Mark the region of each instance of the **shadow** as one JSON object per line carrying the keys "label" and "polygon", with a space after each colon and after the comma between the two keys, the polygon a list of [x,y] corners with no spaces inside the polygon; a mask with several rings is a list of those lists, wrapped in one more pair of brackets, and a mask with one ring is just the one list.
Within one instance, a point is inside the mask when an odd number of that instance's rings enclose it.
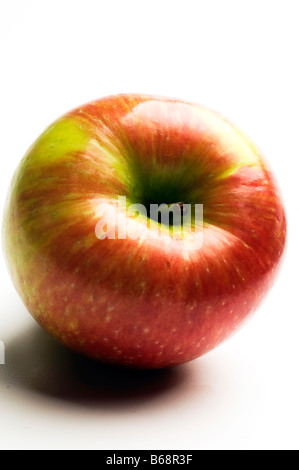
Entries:
{"label": "shadow", "polygon": [[114,408],[123,407],[133,403],[140,404],[184,386],[187,377],[190,370],[187,366],[179,366],[171,369],[159,370],[140,370],[128,369],[105,365],[78,355],[61,346],[38,326],[34,324],[29,328],[13,338],[6,345],[6,363],[1,370],[0,382],[4,381],[6,388],[21,389],[47,396],[57,400],[62,400],[85,406],[102,406],[106,408],[110,406]]}

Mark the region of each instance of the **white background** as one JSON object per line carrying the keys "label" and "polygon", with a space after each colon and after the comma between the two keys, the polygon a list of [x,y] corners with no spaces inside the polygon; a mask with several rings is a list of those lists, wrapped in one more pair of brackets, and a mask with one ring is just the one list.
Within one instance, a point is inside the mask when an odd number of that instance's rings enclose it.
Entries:
{"label": "white background", "polygon": [[224,114],[249,134],[267,156],[280,183],[288,213],[289,229],[288,251],[279,279],[252,321],[237,335],[208,355],[191,363],[166,372],[134,373],[97,369],[59,346],[36,326],[14,291],[2,258],[0,262],[1,294],[0,339],[6,343],[6,365],[0,366],[0,449],[184,449],[299,449],[299,371],[298,247],[299,93],[298,47],[299,43],[298,1],[230,1],[120,0],[94,1],[58,0],[44,1],[0,0],[0,107],[1,152],[0,199],[2,208],[13,172],[26,150],[48,124],[73,107],[102,96],[122,92],[142,92],[176,97],[201,103]]}

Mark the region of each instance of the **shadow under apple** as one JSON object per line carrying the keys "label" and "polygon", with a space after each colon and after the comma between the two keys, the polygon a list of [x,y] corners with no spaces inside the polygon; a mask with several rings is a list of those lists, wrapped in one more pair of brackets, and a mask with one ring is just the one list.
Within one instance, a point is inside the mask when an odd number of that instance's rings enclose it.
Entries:
{"label": "shadow under apple", "polygon": [[164,370],[140,370],[128,369],[105,365],[74,353],[59,344],[38,326],[34,324],[11,339],[6,345],[6,363],[1,370],[0,381],[5,387],[13,389],[22,389],[54,398],[88,406],[122,407],[128,403],[141,404],[156,397],[184,386],[186,380],[191,370],[186,365]]}

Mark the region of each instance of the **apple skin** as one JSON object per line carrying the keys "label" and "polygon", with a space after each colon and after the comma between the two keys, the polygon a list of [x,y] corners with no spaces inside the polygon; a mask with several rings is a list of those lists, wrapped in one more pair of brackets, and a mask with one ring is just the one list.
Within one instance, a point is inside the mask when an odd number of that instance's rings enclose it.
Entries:
{"label": "apple skin", "polygon": [[[286,217],[279,190],[267,163],[260,152],[244,134],[220,115],[199,105],[162,97],[123,94],[100,99],[69,112],[49,127],[27,152],[13,178],[5,210],[3,231],[4,250],[14,285],[30,313],[44,329],[61,343],[80,353],[107,363],[140,368],[165,368],[189,361],[210,351],[239,328],[258,306],[271,287],[280,267],[286,240]],[[101,200],[113,205],[118,195],[125,195],[131,202],[170,202],[200,203],[204,204],[204,240],[201,250],[186,251],[182,240],[169,239],[164,242],[155,242],[144,239],[113,239],[97,240],[94,230],[99,219],[95,209]]]}

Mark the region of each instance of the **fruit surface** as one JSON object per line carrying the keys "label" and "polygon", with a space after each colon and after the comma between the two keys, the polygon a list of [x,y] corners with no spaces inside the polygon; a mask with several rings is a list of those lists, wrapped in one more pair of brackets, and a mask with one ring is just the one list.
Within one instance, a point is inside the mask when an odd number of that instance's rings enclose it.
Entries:
{"label": "fruit surface", "polygon": [[[75,109],[59,119],[45,131],[27,152],[13,178],[4,217],[4,247],[9,268],[15,286],[29,311],[41,326],[61,343],[78,352],[108,363],[144,368],[163,368],[189,361],[208,352],[239,328],[260,303],[272,285],[281,262],[286,236],[285,214],[279,191],[268,164],[259,151],[243,133],[220,115],[201,106],[172,99],[140,95],[118,95],[101,99]],[[147,209],[152,203],[163,204],[203,204],[203,242],[200,249],[193,249],[188,234],[178,241],[169,232],[163,240],[150,239],[147,218],[135,220],[125,207],[117,206],[118,196],[126,196],[127,204],[143,204]],[[115,237],[98,239],[95,228],[104,216],[103,206],[107,217],[116,213],[129,220],[138,235],[136,239]]]}

